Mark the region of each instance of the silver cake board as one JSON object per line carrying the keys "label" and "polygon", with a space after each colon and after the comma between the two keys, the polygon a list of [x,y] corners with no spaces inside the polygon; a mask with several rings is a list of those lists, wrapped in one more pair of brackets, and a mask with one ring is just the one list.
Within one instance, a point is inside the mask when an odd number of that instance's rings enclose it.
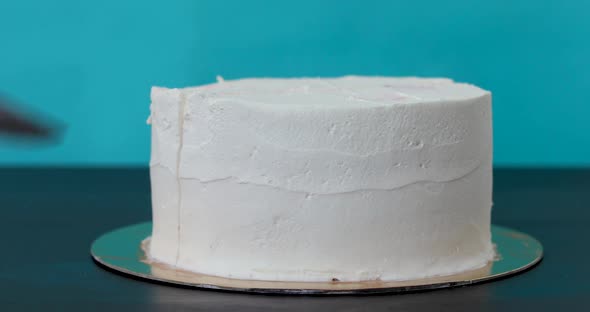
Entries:
{"label": "silver cake board", "polygon": [[496,258],[483,268],[454,275],[433,277],[425,279],[402,281],[322,282],[291,282],[244,280],[205,275],[181,270],[171,266],[147,260],[144,248],[152,229],[151,221],[120,228],[104,234],[94,241],[91,247],[91,254],[96,263],[114,271],[149,281],[153,281],[201,289],[209,289],[252,293],[273,294],[328,295],[398,293],[437,289],[470,285],[509,276],[522,272],[540,262],[543,256],[543,248],[539,241],[529,235],[504,227],[492,225],[492,241],[496,248]]}

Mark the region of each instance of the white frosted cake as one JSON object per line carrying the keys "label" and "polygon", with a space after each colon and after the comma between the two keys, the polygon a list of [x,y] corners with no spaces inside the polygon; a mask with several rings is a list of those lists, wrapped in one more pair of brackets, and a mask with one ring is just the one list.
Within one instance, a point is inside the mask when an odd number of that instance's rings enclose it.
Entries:
{"label": "white frosted cake", "polygon": [[240,279],[284,281],[397,281],[453,274],[485,266],[494,256],[490,232],[492,181],[491,93],[476,87],[443,79],[364,77],[349,76],[335,79],[248,79],[225,81],[193,88],[173,89],[154,87],[151,94],[152,153],[150,165],[154,227],[148,254],[153,260],[202,274]]}

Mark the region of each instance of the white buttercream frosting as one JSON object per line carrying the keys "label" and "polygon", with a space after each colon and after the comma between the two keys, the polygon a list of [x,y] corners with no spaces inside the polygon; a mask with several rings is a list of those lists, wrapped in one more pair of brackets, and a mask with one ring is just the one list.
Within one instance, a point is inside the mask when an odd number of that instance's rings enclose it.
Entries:
{"label": "white buttercream frosting", "polygon": [[492,160],[491,94],[474,86],[442,79],[369,77],[347,77],[332,79],[243,79],[184,89],[153,88],[151,109],[152,137],[151,171],[154,227],[150,250],[151,258],[185,269],[211,275],[246,279],[300,281],[402,280],[451,274],[484,266],[493,256],[490,234]]}

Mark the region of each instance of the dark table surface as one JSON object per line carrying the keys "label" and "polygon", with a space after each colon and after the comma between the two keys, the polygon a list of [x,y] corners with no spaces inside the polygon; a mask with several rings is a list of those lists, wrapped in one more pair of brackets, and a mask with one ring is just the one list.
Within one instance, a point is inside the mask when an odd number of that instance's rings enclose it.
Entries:
{"label": "dark table surface", "polygon": [[108,272],[95,265],[88,254],[91,241],[104,232],[133,223],[150,220],[150,195],[148,170],[144,168],[131,169],[0,169],[0,286],[0,311],[26,310],[63,311],[160,311],[183,310],[224,311],[258,311],[267,310],[290,311],[439,311],[554,311],[561,308],[567,311],[590,311],[590,243],[590,169],[503,169],[495,171],[493,222],[529,233],[541,241],[545,249],[545,258],[540,265],[522,275],[474,286],[400,295],[329,297],[299,297],[254,295],[194,290],[139,281]]}

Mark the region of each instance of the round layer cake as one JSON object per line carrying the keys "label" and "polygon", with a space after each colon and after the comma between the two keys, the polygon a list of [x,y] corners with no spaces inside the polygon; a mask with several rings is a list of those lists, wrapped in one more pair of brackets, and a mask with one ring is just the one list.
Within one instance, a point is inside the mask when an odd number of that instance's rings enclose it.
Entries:
{"label": "round layer cake", "polygon": [[485,266],[494,256],[490,233],[492,181],[492,148],[491,93],[474,86],[443,79],[368,77],[347,76],[333,79],[244,79],[182,89],[153,88],[151,95],[152,150],[150,167],[153,210],[153,227],[149,255],[153,260],[202,274],[241,279],[283,281],[325,281],[406,280],[453,274]]}

